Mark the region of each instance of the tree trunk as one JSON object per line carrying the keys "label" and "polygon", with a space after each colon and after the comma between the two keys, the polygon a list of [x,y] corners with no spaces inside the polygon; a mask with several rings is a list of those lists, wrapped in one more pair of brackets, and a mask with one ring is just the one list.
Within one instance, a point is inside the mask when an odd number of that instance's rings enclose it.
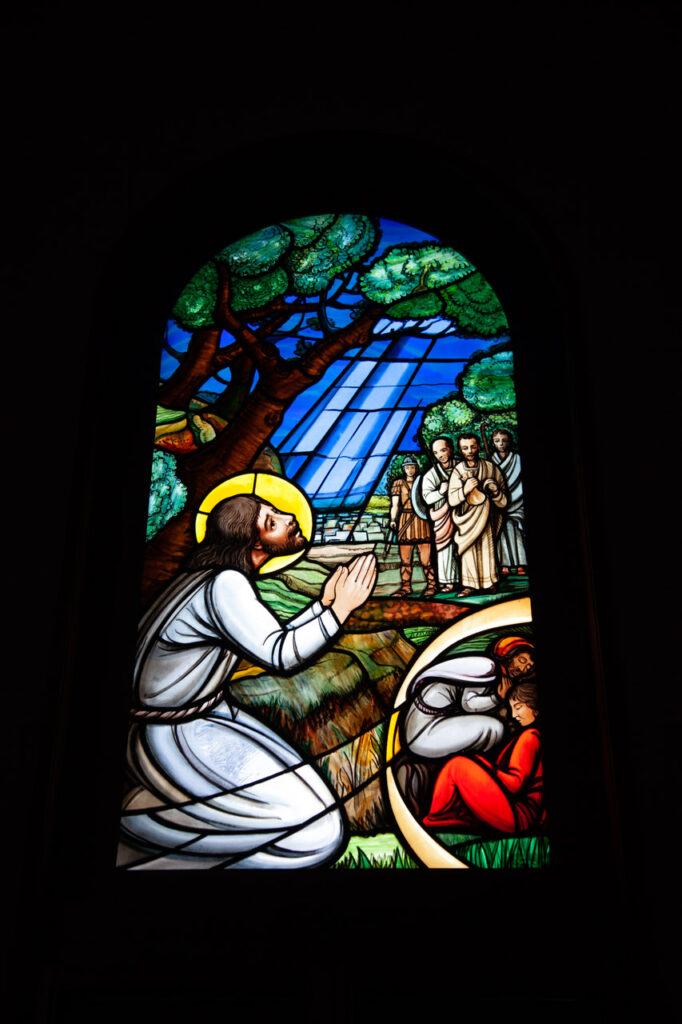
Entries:
{"label": "tree trunk", "polygon": [[322,376],[329,365],[347,349],[367,341],[382,309],[376,305],[331,339],[318,343],[310,353],[300,360],[290,361],[281,359],[259,365],[259,381],[232,422],[210,443],[179,461],[178,471],[188,490],[187,505],[184,512],[170,521],[149,543],[146,551],[142,592],[144,602],[151,600],[174,575],[193,544],[193,520],[200,503],[210,490],[229,476],[246,471],[282,421],[285,412],[293,399]]}
{"label": "tree trunk", "polygon": [[247,398],[254,376],[255,369],[252,360],[246,355],[242,355],[235,358],[230,365],[230,381],[226,388],[210,406],[210,410],[225,420],[232,420]]}
{"label": "tree trunk", "polygon": [[196,393],[215,372],[214,359],[218,348],[221,332],[221,328],[206,328],[195,331],[192,336],[184,359],[168,380],[160,388],[158,394],[158,403],[167,408],[186,410]]}
{"label": "tree trunk", "polygon": [[197,506],[188,498],[188,505],[183,511],[168,522],[165,527],[150,540],[146,546],[143,575],[140,594],[142,609],[146,608],[175,575],[185,557],[195,543],[194,520]]}

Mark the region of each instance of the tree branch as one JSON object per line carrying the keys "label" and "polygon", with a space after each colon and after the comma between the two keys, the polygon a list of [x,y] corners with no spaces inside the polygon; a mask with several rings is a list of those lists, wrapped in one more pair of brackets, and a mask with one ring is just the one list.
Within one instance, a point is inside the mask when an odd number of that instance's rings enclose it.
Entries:
{"label": "tree branch", "polygon": [[242,323],[231,310],[229,305],[230,291],[229,274],[227,266],[223,262],[218,262],[219,284],[216,302],[216,317],[220,322],[222,327],[230,332],[241,344],[260,371],[270,369],[276,369],[283,360],[276,346],[268,342]]}
{"label": "tree branch", "polygon": [[231,364],[233,360],[243,353],[243,347],[241,342],[236,341],[231,344],[220,348],[217,352],[214,358],[214,368],[221,369]]}

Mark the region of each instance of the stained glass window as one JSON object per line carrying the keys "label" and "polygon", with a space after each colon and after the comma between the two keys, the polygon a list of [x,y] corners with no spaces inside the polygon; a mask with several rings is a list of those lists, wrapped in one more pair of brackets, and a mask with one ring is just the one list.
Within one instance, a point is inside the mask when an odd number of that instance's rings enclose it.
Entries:
{"label": "stained glass window", "polygon": [[451,244],[410,226],[364,214],[326,214],[277,223],[226,244],[211,256],[177,296],[162,343],[140,626],[134,681],[118,863],[123,870],[228,869],[543,867],[549,859],[541,754],[542,678],[538,679],[530,604],[512,338],[507,318],[488,280]]}

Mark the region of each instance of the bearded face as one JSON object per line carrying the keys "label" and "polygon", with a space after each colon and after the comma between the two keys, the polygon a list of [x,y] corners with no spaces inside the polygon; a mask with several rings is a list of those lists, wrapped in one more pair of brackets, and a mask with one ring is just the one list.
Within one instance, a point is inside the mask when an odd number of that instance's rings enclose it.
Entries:
{"label": "bearded face", "polygon": [[532,654],[528,651],[522,651],[510,658],[507,667],[507,672],[511,680],[518,682],[524,679],[530,678],[534,675],[535,669],[534,660]]}
{"label": "bearded face", "polygon": [[263,550],[268,554],[274,556],[278,556],[292,554],[303,550],[307,544],[306,538],[302,534],[298,523],[295,518],[282,536],[270,536],[266,535],[261,537],[261,542]]}
{"label": "bearded face", "polygon": [[269,505],[263,504],[257,520],[257,532],[262,550],[268,555],[277,556],[292,554],[303,550],[307,544],[307,540],[302,534],[298,521],[292,514],[281,512]]}

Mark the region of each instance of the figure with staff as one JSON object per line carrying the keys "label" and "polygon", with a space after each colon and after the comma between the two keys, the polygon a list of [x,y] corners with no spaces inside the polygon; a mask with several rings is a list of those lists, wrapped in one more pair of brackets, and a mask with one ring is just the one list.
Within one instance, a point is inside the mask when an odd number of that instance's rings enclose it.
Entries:
{"label": "figure with staff", "polygon": [[431,537],[428,522],[417,515],[412,502],[412,490],[418,473],[418,464],[415,458],[408,455],[403,460],[402,466],[403,476],[394,481],[391,492],[390,528],[395,534],[400,554],[401,566],[400,570],[401,586],[394,596],[403,597],[412,593],[413,551],[417,548],[427,585],[421,597],[430,597],[436,594],[436,582],[435,573],[431,563]]}

